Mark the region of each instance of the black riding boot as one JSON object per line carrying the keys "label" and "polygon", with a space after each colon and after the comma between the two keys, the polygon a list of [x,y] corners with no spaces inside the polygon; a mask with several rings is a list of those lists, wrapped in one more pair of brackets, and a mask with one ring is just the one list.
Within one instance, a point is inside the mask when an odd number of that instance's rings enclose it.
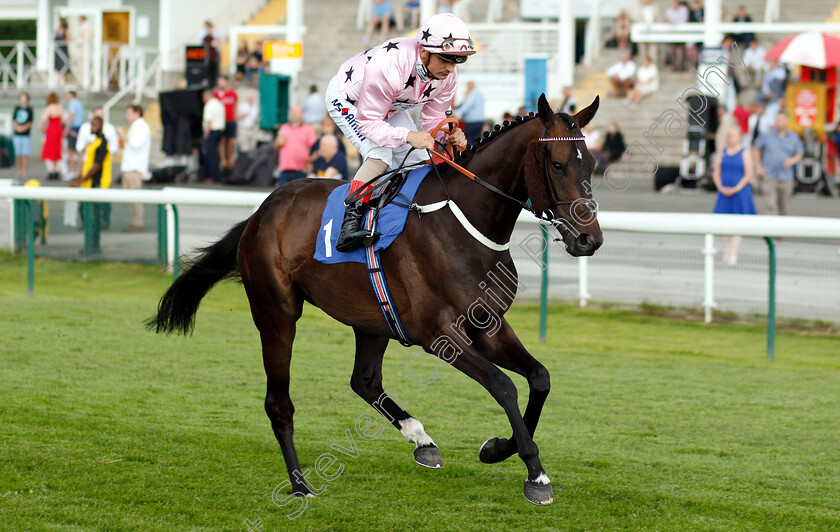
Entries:
{"label": "black riding boot", "polygon": [[369,206],[360,199],[346,206],[344,218],[339,236],[336,245],[336,249],[341,252],[347,252],[357,248],[362,245],[369,246],[376,242],[381,234],[375,233],[372,235],[367,231],[361,228],[361,223],[365,213]]}

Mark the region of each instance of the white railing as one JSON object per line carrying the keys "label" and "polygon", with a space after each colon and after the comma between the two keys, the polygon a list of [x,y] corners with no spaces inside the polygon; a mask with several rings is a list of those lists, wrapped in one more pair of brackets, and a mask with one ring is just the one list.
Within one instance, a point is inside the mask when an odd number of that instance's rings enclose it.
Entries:
{"label": "white railing", "polygon": [[7,54],[0,53],[0,83],[4,90],[8,90],[11,83],[16,89],[23,89],[28,86],[32,78],[36,75],[43,79],[43,75],[36,70],[36,59],[37,43],[34,41],[0,41],[0,47],[11,47]]}
{"label": "white railing", "polygon": [[133,104],[140,104],[145,93],[152,98],[160,91],[162,82],[162,73],[161,66],[162,56],[158,55],[148,67],[146,65],[144,61],[138,62],[133,72],[129,75],[123,74],[128,81],[124,86],[103,105],[104,119],[106,123],[109,122],[110,109],[126,96],[134,92]]}
{"label": "white railing", "polygon": [[[643,23],[632,23],[631,28],[631,41],[638,43],[668,43],[683,42],[688,43],[703,42],[705,36],[703,23],[691,23],[679,24],[657,23],[648,25]],[[731,33],[735,34],[748,32],[753,33],[792,34],[813,31],[832,33],[840,33],[840,23],[808,23],[798,22],[786,23],[782,22],[768,23],[734,23],[722,22],[716,27],[721,34]]]}

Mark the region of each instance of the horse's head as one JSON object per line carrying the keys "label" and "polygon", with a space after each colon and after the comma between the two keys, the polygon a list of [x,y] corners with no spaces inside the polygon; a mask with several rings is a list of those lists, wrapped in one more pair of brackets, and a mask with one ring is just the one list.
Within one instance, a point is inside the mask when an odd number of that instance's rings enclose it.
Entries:
{"label": "horse's head", "polygon": [[592,198],[590,180],[596,161],[586,147],[581,130],[591,121],[599,106],[598,96],[590,105],[572,116],[562,113],[555,115],[544,95],[540,96],[538,105],[539,119],[542,124],[542,133],[539,138],[530,142],[525,154],[523,170],[526,187],[534,212],[538,215],[551,221],[560,232],[569,254],[573,256],[584,256],[593,255],[603,242],[603,236],[597,220],[597,206]]}

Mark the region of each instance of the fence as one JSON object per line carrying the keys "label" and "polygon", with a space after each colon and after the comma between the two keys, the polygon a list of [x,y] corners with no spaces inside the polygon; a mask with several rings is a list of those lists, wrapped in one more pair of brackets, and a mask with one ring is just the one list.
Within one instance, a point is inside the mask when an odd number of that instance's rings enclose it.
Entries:
{"label": "fence", "polygon": [[[776,307],[776,246],[770,238],[833,239],[827,243],[785,242],[779,253],[784,266],[779,277],[782,282],[779,293],[785,304],[785,315],[797,317],[797,309],[807,309],[809,318],[840,322],[840,255],[836,241],[840,236],[840,218],[828,218],[625,212],[601,212],[597,218],[606,234],[606,244],[594,257],[571,260],[559,246],[550,246],[547,235],[530,215],[523,214],[512,239],[511,251],[526,290],[525,297],[538,294],[544,308],[549,296],[558,299],[578,299],[582,306],[591,300],[662,304],[703,308],[708,322],[714,309],[722,307],[752,313],[767,314],[772,333]],[[24,200],[139,203],[164,205],[165,233],[160,238],[164,239],[166,262],[177,277],[179,268],[180,238],[178,207],[188,206],[243,207],[249,212],[261,204],[267,194],[262,192],[236,192],[170,188],[161,190],[124,190],[72,189],[53,187],[2,187],[0,197]],[[733,235],[758,238],[744,245],[742,266],[717,272],[714,235]],[[28,215],[22,223],[27,224],[30,288],[34,283],[34,228]],[[244,216],[240,209],[231,219],[219,221],[219,232]],[[666,255],[671,264],[678,263],[677,268],[664,268]],[[768,355],[772,356],[772,334],[768,338]],[[742,286],[747,286],[752,292],[744,298]]]}

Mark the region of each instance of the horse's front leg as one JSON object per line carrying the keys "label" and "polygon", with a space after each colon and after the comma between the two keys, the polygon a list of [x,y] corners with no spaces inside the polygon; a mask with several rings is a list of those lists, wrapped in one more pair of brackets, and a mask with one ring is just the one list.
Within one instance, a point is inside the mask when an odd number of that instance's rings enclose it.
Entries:
{"label": "horse's front leg", "polygon": [[415,444],[414,457],[416,463],[428,468],[437,469],[442,467],[442,459],[439,449],[431,438],[427,435],[421,422],[414,418],[398,405],[396,401],[385,393],[382,386],[382,361],[389,339],[373,335],[354,329],[356,337],[356,351],[354,368],[351,383],[352,389],[378,411],[401,432],[408,441]]}
{"label": "horse's front leg", "polygon": [[[539,451],[521,414],[517,402],[518,392],[512,380],[479,351],[476,342],[459,352],[451,364],[460,371],[472,378],[484,387],[504,409],[513,430],[513,438],[520,457],[528,468],[528,476],[525,481],[524,494],[528,501],[538,505],[548,505],[554,501],[554,495],[549,478],[542,467],[539,457]],[[439,342],[436,349],[427,346],[427,351],[447,360],[451,358],[451,353],[437,352],[444,348]]]}
{"label": "horse's front leg", "polygon": [[[478,346],[491,362],[503,368],[525,376],[529,385],[529,396],[523,419],[530,435],[533,438],[544,405],[550,390],[550,377],[547,369],[526,350],[506,320],[502,320],[502,325],[498,332],[491,337],[486,335],[477,335],[476,342]],[[480,460],[485,463],[495,463],[503,461],[517,452],[516,440],[512,437],[508,439],[500,438],[491,438],[482,445],[479,455]]]}

